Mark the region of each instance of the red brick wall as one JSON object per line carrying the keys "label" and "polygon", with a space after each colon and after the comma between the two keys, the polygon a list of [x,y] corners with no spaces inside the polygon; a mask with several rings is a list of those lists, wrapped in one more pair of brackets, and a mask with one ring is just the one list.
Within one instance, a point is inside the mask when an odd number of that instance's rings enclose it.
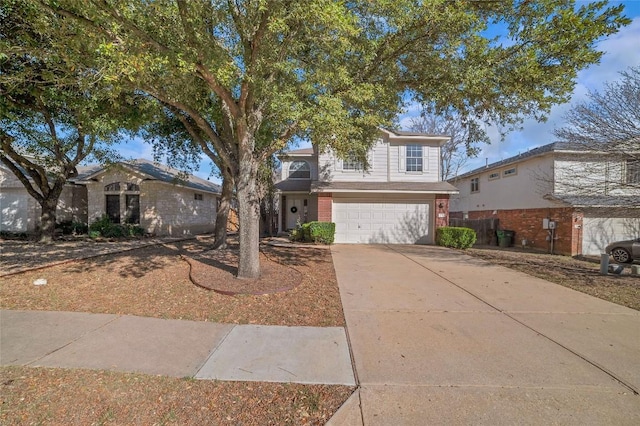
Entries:
{"label": "red brick wall", "polygon": [[[435,228],[444,227],[449,225],[449,195],[443,194],[437,194],[435,200]],[[439,206],[442,205],[442,207]]]}
{"label": "red brick wall", "polygon": [[323,222],[332,222],[332,193],[318,193],[318,221]]}
{"label": "red brick wall", "polygon": [[[547,251],[550,251],[550,242],[546,240],[550,232],[543,228],[543,219],[549,219],[555,221],[557,225],[554,236],[554,253],[558,254],[573,255],[581,254],[582,226],[583,215],[572,208],[542,208],[538,209],[497,210],[495,214],[493,210],[471,211],[467,214],[469,219],[499,218],[499,229],[515,231],[514,246],[521,246],[523,238],[527,240],[527,246]],[[462,212],[452,212],[450,217],[462,217]]]}

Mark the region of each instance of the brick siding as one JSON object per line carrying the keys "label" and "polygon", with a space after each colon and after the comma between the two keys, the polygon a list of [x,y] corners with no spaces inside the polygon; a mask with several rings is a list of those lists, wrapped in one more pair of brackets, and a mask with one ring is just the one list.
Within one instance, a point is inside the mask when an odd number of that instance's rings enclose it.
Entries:
{"label": "brick siding", "polygon": [[318,193],[318,221],[323,222],[332,222],[332,193]]}
{"label": "brick siding", "polygon": [[[445,227],[449,225],[449,195],[441,194],[437,194],[434,202],[436,212],[435,217],[435,228]],[[442,207],[439,206],[442,205]]]}
{"label": "brick siding", "polygon": [[[520,247],[524,238],[527,246],[546,251],[550,251],[550,242],[546,240],[550,234],[549,230],[543,229],[543,219],[548,219],[556,222],[557,226],[554,235],[554,253],[574,256],[580,254],[582,250],[581,244],[582,236],[583,214],[572,208],[540,208],[532,209],[497,210],[494,215],[494,210],[472,211],[468,212],[468,219],[480,219],[495,218],[499,219],[499,229],[515,231],[514,245]],[[450,217],[455,218],[463,218],[462,212],[451,212]]]}

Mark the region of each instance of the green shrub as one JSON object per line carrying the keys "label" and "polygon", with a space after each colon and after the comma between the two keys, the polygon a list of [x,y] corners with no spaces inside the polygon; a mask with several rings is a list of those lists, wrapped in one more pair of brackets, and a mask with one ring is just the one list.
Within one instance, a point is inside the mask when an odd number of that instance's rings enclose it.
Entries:
{"label": "green shrub", "polygon": [[114,224],[106,214],[89,226],[89,233],[90,237],[95,238],[101,236],[107,238],[138,237],[144,235],[144,229],[137,225],[131,224]]}
{"label": "green shrub", "polygon": [[461,227],[442,227],[437,229],[436,234],[436,244],[441,246],[453,248],[464,249],[471,247],[476,241],[477,237],[475,232],[473,229]]}
{"label": "green shrub", "polygon": [[314,242],[325,244],[331,244],[334,242],[335,234],[335,223],[329,222],[309,222],[310,240]]}
{"label": "green shrub", "polygon": [[333,244],[335,233],[335,223],[314,221],[305,223],[299,224],[290,232],[289,237],[290,241],[297,242],[310,242],[326,244]]}
{"label": "green shrub", "polygon": [[304,242],[310,242],[312,241],[311,236],[311,230],[310,225],[311,227],[311,222],[306,222],[308,223],[304,223],[300,226],[302,233],[302,237]]}
{"label": "green shrub", "polygon": [[73,235],[87,234],[88,230],[88,226],[85,223],[68,220],[56,223],[56,229],[60,229],[63,235],[68,235],[75,234]]}

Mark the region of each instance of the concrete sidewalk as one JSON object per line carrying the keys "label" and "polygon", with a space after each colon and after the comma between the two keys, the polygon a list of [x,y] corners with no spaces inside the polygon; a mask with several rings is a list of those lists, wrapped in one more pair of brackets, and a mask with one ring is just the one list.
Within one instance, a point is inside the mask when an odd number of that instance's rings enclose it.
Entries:
{"label": "concrete sidewalk", "polygon": [[360,388],[331,420],[333,425],[514,424],[640,424],[640,312],[607,302],[536,278],[439,247],[425,246],[337,245],[332,251]]}
{"label": "concrete sidewalk", "polygon": [[223,324],[89,313],[0,310],[0,365],[22,365],[52,367],[98,369],[204,379],[355,385],[350,355],[344,329],[340,327],[294,327]]}

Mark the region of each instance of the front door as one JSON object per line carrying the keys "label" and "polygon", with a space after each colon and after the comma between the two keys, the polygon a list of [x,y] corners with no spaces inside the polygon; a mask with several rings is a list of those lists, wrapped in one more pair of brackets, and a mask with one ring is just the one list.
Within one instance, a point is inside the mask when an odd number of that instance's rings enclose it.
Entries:
{"label": "front door", "polygon": [[286,201],[287,207],[286,205],[287,211],[286,209],[287,224],[286,222],[287,229],[292,229],[296,228],[297,224],[306,222],[307,218],[308,199],[302,197],[298,197],[288,196]]}
{"label": "front door", "polygon": [[120,223],[120,195],[106,195],[106,212],[112,223]]}

